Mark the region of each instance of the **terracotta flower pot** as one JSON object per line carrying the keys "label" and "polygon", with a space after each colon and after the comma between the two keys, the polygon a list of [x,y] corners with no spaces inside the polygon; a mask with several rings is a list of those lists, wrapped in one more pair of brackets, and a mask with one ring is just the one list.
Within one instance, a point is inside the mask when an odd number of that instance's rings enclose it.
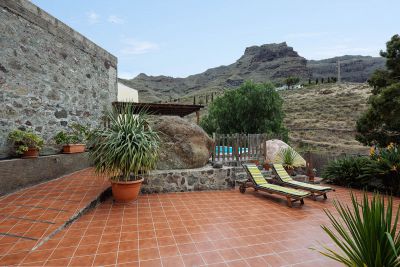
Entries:
{"label": "terracotta flower pot", "polygon": [[28,150],[23,153],[22,158],[37,158],[39,155],[39,150],[36,148],[28,148]]}
{"label": "terracotta flower pot", "polygon": [[86,145],[84,144],[67,144],[63,146],[63,153],[69,154],[76,153],[80,153],[85,152]]}
{"label": "terracotta flower pot", "polygon": [[125,203],[129,202],[134,201],[137,199],[143,179],[142,177],[142,179],[134,181],[130,181],[126,182],[122,181],[116,181],[110,180],[112,187],[112,193],[114,198],[116,202]]}

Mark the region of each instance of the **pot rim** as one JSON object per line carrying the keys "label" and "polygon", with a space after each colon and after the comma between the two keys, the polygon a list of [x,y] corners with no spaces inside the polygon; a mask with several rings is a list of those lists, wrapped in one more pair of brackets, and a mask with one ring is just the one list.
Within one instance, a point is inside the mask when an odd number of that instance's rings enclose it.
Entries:
{"label": "pot rim", "polygon": [[63,146],[86,146],[86,144],[82,144],[84,143],[80,144],[63,144]]}
{"label": "pot rim", "polygon": [[144,178],[138,179],[140,180],[128,181],[118,181],[112,180],[111,178],[109,179],[111,183],[116,184],[131,184],[140,183],[144,181]]}

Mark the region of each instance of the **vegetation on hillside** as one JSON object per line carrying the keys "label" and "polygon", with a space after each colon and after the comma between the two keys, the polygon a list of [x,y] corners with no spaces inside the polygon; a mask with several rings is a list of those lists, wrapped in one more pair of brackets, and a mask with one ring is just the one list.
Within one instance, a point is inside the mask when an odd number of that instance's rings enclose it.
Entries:
{"label": "vegetation on hillside", "polygon": [[216,99],[209,107],[208,114],[203,117],[201,121],[201,125],[207,133],[211,134],[214,132],[227,134],[236,133],[272,133],[281,135],[285,140],[287,136],[287,131],[283,124],[283,119],[284,115],[282,109],[282,105],[283,101],[279,94],[275,91],[273,85],[269,84],[258,84],[251,82],[245,82],[239,89],[226,92],[224,95]]}
{"label": "vegetation on hillside", "polygon": [[400,36],[395,34],[387,44],[386,52],[381,51],[381,56],[387,58],[386,65],[388,70],[380,70],[375,72],[369,81],[370,85],[374,87],[372,94],[368,102],[370,106],[368,110],[361,116],[357,122],[357,140],[366,145],[373,145],[386,146],[392,142],[396,143],[400,143]]}

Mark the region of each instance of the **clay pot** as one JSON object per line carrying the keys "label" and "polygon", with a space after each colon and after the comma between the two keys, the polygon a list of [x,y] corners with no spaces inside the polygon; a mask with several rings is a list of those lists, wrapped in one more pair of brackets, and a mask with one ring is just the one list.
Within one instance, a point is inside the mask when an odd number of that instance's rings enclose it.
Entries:
{"label": "clay pot", "polygon": [[36,148],[28,148],[28,150],[23,153],[22,158],[37,158],[39,155],[39,150]]}
{"label": "clay pot", "polygon": [[266,161],[263,165],[264,170],[267,170],[267,172],[270,168],[270,164],[267,162]]}
{"label": "clay pot", "polygon": [[67,154],[80,153],[85,152],[86,145],[84,144],[68,144],[63,146],[63,153]]}
{"label": "clay pot", "polygon": [[116,181],[110,180],[112,187],[112,193],[115,201],[120,203],[124,203],[131,202],[136,200],[138,196],[142,182],[143,182],[143,177],[142,179],[134,181]]}

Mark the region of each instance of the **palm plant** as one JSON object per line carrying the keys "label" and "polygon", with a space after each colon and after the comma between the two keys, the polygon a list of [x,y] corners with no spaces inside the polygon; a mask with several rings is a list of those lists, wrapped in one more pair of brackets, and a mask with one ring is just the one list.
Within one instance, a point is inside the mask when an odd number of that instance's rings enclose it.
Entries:
{"label": "palm plant", "polygon": [[326,247],[324,251],[318,251],[322,254],[347,266],[358,266],[379,267],[383,266],[390,267],[400,266],[399,256],[400,248],[400,237],[397,231],[397,227],[399,212],[399,206],[393,215],[393,202],[391,196],[388,200],[386,207],[384,198],[378,194],[374,194],[371,201],[369,201],[367,193],[364,194],[362,203],[358,203],[356,197],[351,193],[352,207],[342,205],[340,202],[334,201],[334,206],[339,215],[340,219],[337,219],[330,211],[324,210],[331,222],[335,231],[331,230],[326,226],[322,226],[323,230],[327,233],[342,253]]}
{"label": "palm plant", "polygon": [[133,105],[127,104],[120,109],[114,108],[108,112],[107,117],[110,122],[110,126],[103,130],[95,131],[91,136],[91,141],[93,148],[90,152],[90,156],[98,173],[106,174],[110,176],[112,181],[133,181],[142,179],[138,176],[144,174],[154,168],[157,160],[160,140],[158,134],[149,126],[146,114],[143,111],[138,114],[133,114]]}
{"label": "palm plant", "polygon": [[291,147],[287,147],[285,148],[280,149],[275,158],[275,162],[280,163],[286,168],[289,169],[294,169],[294,167],[299,167],[306,164],[305,163],[304,159]]}

